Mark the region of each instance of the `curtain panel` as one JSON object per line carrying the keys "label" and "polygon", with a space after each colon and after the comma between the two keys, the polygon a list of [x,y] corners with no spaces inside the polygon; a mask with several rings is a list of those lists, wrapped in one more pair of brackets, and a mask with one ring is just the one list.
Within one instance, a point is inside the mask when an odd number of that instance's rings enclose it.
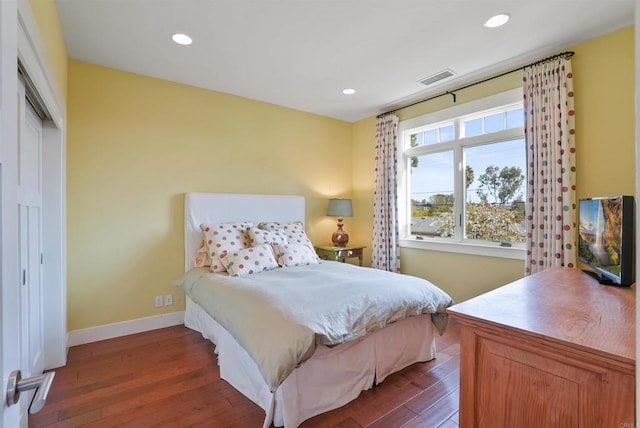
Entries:
{"label": "curtain panel", "polygon": [[527,275],[555,266],[575,267],[576,263],[576,211],[575,160],[575,118],[572,73],[570,60],[562,58],[530,67],[525,69],[523,79],[525,122],[525,137],[527,148],[527,198],[528,202],[527,215],[527,250],[525,273]]}
{"label": "curtain panel", "polygon": [[394,114],[389,114],[377,119],[376,124],[375,188],[374,197],[373,241],[372,248],[372,267],[393,272],[400,272],[400,259],[398,238],[399,234],[398,218],[397,189],[398,136],[397,131],[399,118]]}

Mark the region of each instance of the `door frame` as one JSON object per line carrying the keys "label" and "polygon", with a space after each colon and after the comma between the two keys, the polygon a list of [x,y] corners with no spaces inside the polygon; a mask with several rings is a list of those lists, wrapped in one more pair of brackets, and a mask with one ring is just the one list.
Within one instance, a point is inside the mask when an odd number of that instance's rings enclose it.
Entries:
{"label": "door frame", "polygon": [[17,124],[18,58],[37,90],[52,119],[43,122],[43,206],[48,212],[43,218],[43,248],[44,252],[43,275],[47,283],[44,299],[46,303],[43,313],[45,329],[45,368],[55,368],[66,364],[67,345],[66,308],[66,195],[65,191],[66,119],[65,97],[54,83],[54,76],[39,29],[31,10],[28,0],[1,0],[0,5],[0,278],[1,282],[0,303],[1,326],[0,331],[1,348],[0,361],[2,404],[0,408],[0,427],[26,426],[26,416],[19,411],[22,406],[7,407],[5,397],[9,373],[20,368],[20,337],[18,249],[17,180]]}
{"label": "door frame", "polygon": [[43,162],[42,166],[43,180],[42,198],[43,214],[42,224],[43,230],[43,297],[44,351],[44,360],[45,370],[65,366],[68,347],[66,287],[66,112],[61,107],[63,98],[53,83],[53,74],[39,28],[32,13],[28,0],[18,0],[17,47],[17,56],[37,90],[52,119],[43,121]]}
{"label": "door frame", "polygon": [[17,98],[17,23],[15,19],[17,4],[14,0],[0,1],[0,182],[0,234],[1,316],[0,333],[2,344],[0,358],[0,367],[2,374],[3,407],[0,416],[0,426],[7,427],[18,426],[25,420],[18,405],[7,409],[4,397],[10,372],[20,368],[20,335],[18,251],[17,178]]}

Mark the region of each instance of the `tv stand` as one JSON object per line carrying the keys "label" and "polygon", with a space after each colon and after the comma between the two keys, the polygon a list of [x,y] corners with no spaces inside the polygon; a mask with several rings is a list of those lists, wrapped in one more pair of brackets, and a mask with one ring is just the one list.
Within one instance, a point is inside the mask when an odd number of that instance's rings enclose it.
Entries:
{"label": "tv stand", "polygon": [[626,287],[604,287],[578,269],[550,268],[451,307],[447,313],[460,324],[460,393],[459,428],[524,427],[635,427],[636,384],[635,379],[636,357],[635,353],[636,307],[635,289]]}
{"label": "tv stand", "polygon": [[594,278],[599,281],[600,284],[607,285],[616,285],[613,280],[605,278],[601,275],[600,275],[595,272],[588,270],[582,270],[584,273]]}

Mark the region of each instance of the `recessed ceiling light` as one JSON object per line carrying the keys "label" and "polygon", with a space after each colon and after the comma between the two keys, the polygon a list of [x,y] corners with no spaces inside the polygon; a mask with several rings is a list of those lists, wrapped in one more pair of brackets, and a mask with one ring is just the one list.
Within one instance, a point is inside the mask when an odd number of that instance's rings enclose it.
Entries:
{"label": "recessed ceiling light", "polygon": [[172,36],[172,40],[176,43],[182,45],[188,45],[192,44],[192,39],[188,35],[179,33],[177,33]]}
{"label": "recessed ceiling light", "polygon": [[505,24],[509,21],[510,17],[509,15],[505,13],[501,13],[493,16],[487,20],[484,24],[485,27],[492,28],[496,28],[501,26]]}
{"label": "recessed ceiling light", "polygon": [[347,95],[351,95],[357,92],[356,91],[356,90],[351,88],[347,88],[342,91],[343,94]]}

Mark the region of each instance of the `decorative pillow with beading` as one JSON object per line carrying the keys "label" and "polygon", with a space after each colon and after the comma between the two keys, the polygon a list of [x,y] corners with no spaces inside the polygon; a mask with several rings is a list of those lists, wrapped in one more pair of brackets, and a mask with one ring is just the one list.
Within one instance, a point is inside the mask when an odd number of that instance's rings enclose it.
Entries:
{"label": "decorative pillow with beading", "polygon": [[211,260],[209,256],[208,250],[208,246],[206,244],[204,240],[203,240],[200,245],[199,249],[198,249],[194,264],[195,267],[211,267]]}
{"label": "decorative pillow with beading", "polygon": [[223,223],[212,225],[201,224],[200,227],[203,232],[205,244],[207,245],[208,253],[211,263],[210,268],[211,272],[225,272],[226,269],[220,259],[228,252],[248,248],[250,245],[248,231],[253,225],[251,222],[242,222],[240,223]]}
{"label": "decorative pillow with beading", "polygon": [[235,251],[228,251],[221,259],[226,269],[230,276],[242,276],[271,270],[279,267],[274,255],[271,244],[263,244],[256,246]]}

